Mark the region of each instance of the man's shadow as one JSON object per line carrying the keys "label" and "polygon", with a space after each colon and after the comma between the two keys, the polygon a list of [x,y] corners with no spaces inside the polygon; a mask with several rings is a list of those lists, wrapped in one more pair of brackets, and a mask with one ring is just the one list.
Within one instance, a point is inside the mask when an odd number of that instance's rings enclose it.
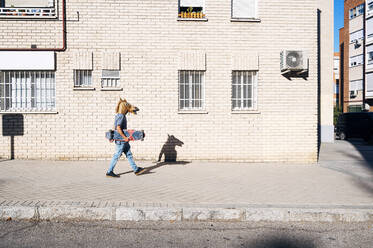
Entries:
{"label": "man's shadow", "polygon": [[[162,147],[162,148],[158,157],[158,160],[155,165],[148,167],[146,167],[146,172],[142,174],[148,174],[155,173],[151,171],[154,170],[165,165],[173,164],[182,165],[190,163],[191,162],[185,161],[177,161],[177,155],[176,146],[178,146],[183,147],[181,146],[185,144],[180,140],[178,139],[173,135],[168,135],[167,141],[165,143]],[[118,175],[129,174],[127,173],[132,173],[132,171],[128,171],[123,173],[118,174]],[[161,161],[163,156],[165,161]]]}
{"label": "man's shadow", "polygon": [[182,147],[184,144],[181,140],[177,139],[174,135],[168,135],[168,138],[164,145],[163,145],[159,155],[158,158],[158,162],[160,162],[162,158],[163,154],[164,156],[164,162],[167,163],[167,162],[172,163],[176,162],[177,158],[177,155],[176,146],[178,146]]}

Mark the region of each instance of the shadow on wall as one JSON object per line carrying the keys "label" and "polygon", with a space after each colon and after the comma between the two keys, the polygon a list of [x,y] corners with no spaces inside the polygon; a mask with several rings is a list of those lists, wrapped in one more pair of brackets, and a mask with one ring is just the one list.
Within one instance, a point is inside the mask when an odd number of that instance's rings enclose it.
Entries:
{"label": "shadow on wall", "polygon": [[176,146],[178,146],[183,147],[181,146],[185,144],[180,140],[178,139],[173,135],[169,135],[168,133],[168,137],[166,142],[162,147],[162,148],[158,157],[158,161],[159,163],[164,155],[164,162],[176,162],[177,160],[177,155]]}
{"label": "shadow on wall", "polygon": [[15,158],[14,147],[14,136],[23,136],[24,134],[24,116],[21,114],[6,114],[2,116],[2,135],[5,136],[10,136],[10,159],[14,159]]}
{"label": "shadow on wall", "polygon": [[317,248],[312,240],[299,237],[295,238],[270,236],[262,239],[249,242],[242,244],[238,247],[245,248]]}

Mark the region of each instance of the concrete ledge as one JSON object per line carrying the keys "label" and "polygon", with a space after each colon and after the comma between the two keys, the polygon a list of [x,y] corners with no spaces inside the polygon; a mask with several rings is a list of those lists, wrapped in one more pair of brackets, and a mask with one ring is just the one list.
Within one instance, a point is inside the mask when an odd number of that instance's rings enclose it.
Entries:
{"label": "concrete ledge", "polygon": [[112,213],[114,209],[110,207],[104,208],[80,207],[67,206],[69,207],[63,206],[56,206],[54,207],[36,207],[37,218],[41,220],[61,220],[65,219],[88,220],[115,220]]}
{"label": "concrete ledge", "polygon": [[182,217],[182,211],[181,209],[171,208],[146,208],[148,207],[142,208],[118,207],[116,210],[116,220],[139,221],[143,221],[147,220],[152,221],[161,221],[165,220],[169,221],[172,220],[177,221],[181,221]]}
{"label": "concrete ledge", "polygon": [[253,222],[270,221],[274,222],[278,221],[285,222],[369,222],[373,221],[373,207],[359,207],[353,208],[349,207],[343,208],[343,206],[333,208],[299,207],[282,207],[250,206],[243,208],[183,207],[143,207],[135,206],[131,207],[115,206],[100,207],[84,206],[86,204],[79,204],[76,206],[57,205],[53,204],[34,205],[31,204],[27,206],[12,206],[0,205],[0,219],[5,220],[9,218],[16,220],[26,219],[47,220],[92,220],[135,221],[248,221]]}
{"label": "concrete ledge", "polygon": [[183,220],[188,221],[213,221],[211,220],[218,221],[241,221],[245,220],[244,217],[244,210],[242,209],[233,209],[211,208],[184,208],[183,211]]}
{"label": "concrete ledge", "polygon": [[0,219],[8,219],[8,218],[21,220],[28,219],[34,219],[36,215],[35,214],[35,207],[14,206],[13,206],[0,206]]}
{"label": "concrete ledge", "polygon": [[323,209],[319,208],[311,209],[279,209],[275,208],[263,209],[254,209],[246,209],[246,221],[260,222],[261,221],[275,221],[294,222],[298,222],[302,221],[307,222],[364,222],[373,220],[373,209],[368,210],[358,209]]}

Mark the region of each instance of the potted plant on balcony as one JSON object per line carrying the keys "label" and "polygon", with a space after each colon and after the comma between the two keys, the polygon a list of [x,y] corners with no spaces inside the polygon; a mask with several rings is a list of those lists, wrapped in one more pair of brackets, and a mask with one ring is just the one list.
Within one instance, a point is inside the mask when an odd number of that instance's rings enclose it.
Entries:
{"label": "potted plant on balcony", "polygon": [[192,15],[193,7],[189,7],[187,10],[187,18],[192,18]]}

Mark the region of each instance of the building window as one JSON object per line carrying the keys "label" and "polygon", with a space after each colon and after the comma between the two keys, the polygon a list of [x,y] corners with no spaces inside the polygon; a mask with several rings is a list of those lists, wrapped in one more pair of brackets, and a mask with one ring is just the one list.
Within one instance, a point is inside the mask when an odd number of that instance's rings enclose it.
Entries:
{"label": "building window", "polygon": [[368,1],[368,12],[372,11],[373,9],[373,1]]}
{"label": "building window", "polygon": [[56,5],[55,0],[49,0],[27,1],[4,0],[0,0],[0,18],[56,18]]}
{"label": "building window", "polygon": [[55,109],[55,72],[51,71],[2,71],[0,74],[0,110],[13,112],[22,111],[51,111]]}
{"label": "building window", "polygon": [[178,16],[179,18],[190,19],[188,18],[195,19],[201,19],[205,18],[204,0],[179,0],[179,6]]}
{"label": "building window", "polygon": [[350,19],[352,19],[363,14],[364,12],[364,4],[360,4],[362,5],[358,5],[357,7],[350,9],[349,14]]}
{"label": "building window", "polygon": [[120,84],[120,71],[118,70],[102,70],[101,85],[102,88],[119,88]]}
{"label": "building window", "polygon": [[362,112],[363,110],[363,106],[361,105],[351,105],[349,106],[348,107],[348,112]]}
{"label": "building window", "polygon": [[204,77],[205,71],[179,71],[179,110],[204,110]]}
{"label": "building window", "polygon": [[350,58],[350,67],[361,65],[363,64],[363,55],[359,55],[351,57]]}
{"label": "building window", "polygon": [[92,86],[92,70],[74,70],[74,87],[88,87]]}
{"label": "building window", "polygon": [[368,52],[368,64],[372,64],[373,62],[373,50],[372,52]]}
{"label": "building window", "polygon": [[373,73],[367,73],[366,76],[366,91],[369,92],[373,92]]}
{"label": "building window", "polygon": [[373,36],[373,18],[369,18],[368,20],[367,18],[366,25],[366,30],[367,38],[372,38]]}
{"label": "building window", "polygon": [[231,10],[232,18],[255,18],[257,17],[256,12],[256,0],[232,0],[232,8]]}
{"label": "building window", "polygon": [[256,101],[257,93],[256,95],[257,81],[257,71],[233,71],[232,74],[232,110],[252,110],[256,109]]}
{"label": "building window", "polygon": [[352,33],[350,33],[350,43],[357,43],[361,40],[362,40],[364,36],[364,32],[362,28],[361,30],[356,31]]}
{"label": "building window", "polygon": [[357,15],[360,16],[358,15],[363,15],[364,13],[364,4],[362,4],[358,6],[357,9]]}
{"label": "building window", "polygon": [[352,8],[354,9],[350,9],[350,19],[354,19],[352,18],[356,17],[356,8]]}

